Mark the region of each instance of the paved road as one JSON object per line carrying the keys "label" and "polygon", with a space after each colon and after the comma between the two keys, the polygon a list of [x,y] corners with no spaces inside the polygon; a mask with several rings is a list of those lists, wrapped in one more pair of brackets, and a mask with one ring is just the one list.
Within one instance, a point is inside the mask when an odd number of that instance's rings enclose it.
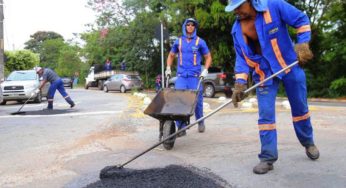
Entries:
{"label": "paved road", "polygon": [[[99,171],[104,166],[123,163],[135,155],[157,142],[158,132],[158,121],[143,114],[144,105],[141,99],[128,94],[112,93],[105,94],[101,91],[87,91],[78,89],[69,91],[77,103],[77,108],[66,115],[41,117],[32,116],[24,117],[11,117],[7,114],[20,106],[12,105],[1,107],[0,116],[0,181],[0,187],[82,187],[97,180]],[[291,122],[291,113],[277,102],[277,119],[279,150],[279,159],[275,165],[275,170],[265,175],[260,176],[252,173],[252,167],[258,163],[257,156],[259,149],[256,108],[247,108],[235,109],[230,106],[217,113],[206,121],[207,131],[202,134],[197,132],[196,126],[188,131],[188,136],[177,139],[173,150],[167,151],[161,146],[134,161],[125,167],[137,169],[163,167],[171,164],[190,165],[213,172],[235,187],[344,187],[346,183],[346,149],[343,145],[346,141],[346,125],[343,120],[346,115],[346,105],[334,106],[315,104],[310,107],[315,133],[316,144],[321,149],[321,158],[317,161],[311,161],[305,156],[304,148],[300,146],[295,136]],[[209,112],[224,102],[216,98],[205,100],[210,106]],[[43,105],[32,104],[24,110],[32,110],[41,109]],[[63,109],[68,106],[60,98],[57,107]]]}

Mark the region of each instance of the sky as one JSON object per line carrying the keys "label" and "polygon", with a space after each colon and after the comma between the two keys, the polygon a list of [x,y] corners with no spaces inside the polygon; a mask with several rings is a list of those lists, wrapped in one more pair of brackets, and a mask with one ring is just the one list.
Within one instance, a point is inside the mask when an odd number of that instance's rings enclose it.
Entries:
{"label": "sky", "polygon": [[4,48],[9,51],[16,50],[20,50],[24,48],[24,43],[30,39],[30,36],[38,31],[53,31],[63,36],[65,40],[73,38],[73,33],[81,33],[87,31],[88,27],[84,24],[94,23],[95,19],[95,14],[91,9],[86,7],[87,3],[87,0],[3,0],[4,6]]}

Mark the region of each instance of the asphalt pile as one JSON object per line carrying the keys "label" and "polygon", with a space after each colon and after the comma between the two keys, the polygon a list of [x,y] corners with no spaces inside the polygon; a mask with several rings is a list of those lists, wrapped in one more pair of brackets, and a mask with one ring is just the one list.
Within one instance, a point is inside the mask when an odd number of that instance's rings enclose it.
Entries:
{"label": "asphalt pile", "polygon": [[86,188],[122,188],[126,187],[131,188],[164,188],[191,188],[195,187],[202,188],[218,188],[231,187],[226,181],[214,174],[207,170],[202,170],[195,167],[189,166],[186,167],[177,165],[172,165],[162,168],[157,168],[140,170],[124,169],[120,169],[124,172],[114,172],[114,174],[109,174],[105,177],[94,183],[87,185]]}

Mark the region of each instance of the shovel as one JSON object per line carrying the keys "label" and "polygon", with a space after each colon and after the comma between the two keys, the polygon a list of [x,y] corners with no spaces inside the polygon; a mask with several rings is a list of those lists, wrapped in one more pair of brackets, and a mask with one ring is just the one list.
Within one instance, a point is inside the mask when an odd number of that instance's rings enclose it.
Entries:
{"label": "shovel", "polygon": [[38,88],[35,89],[31,91],[31,95],[19,109],[17,112],[9,113],[12,115],[25,114],[26,112],[25,111],[21,111],[21,110],[24,106],[35,94],[32,92],[36,90]]}
{"label": "shovel", "polygon": [[[100,175],[100,179],[106,178],[117,177],[122,177],[127,175],[132,172],[130,169],[124,169],[123,167],[136,159],[141,156],[155,148],[164,142],[174,137],[181,132],[186,130],[190,128],[209,117],[219,111],[232,102],[232,98],[230,100],[221,105],[216,109],[199,119],[187,126],[174,133],[157,143],[132,158],[126,162],[122,164],[113,166],[107,166],[101,170]],[[284,68],[267,78],[256,84],[244,91],[245,95],[251,91],[264,83],[280,74],[290,68],[298,64],[298,61],[296,61]]]}

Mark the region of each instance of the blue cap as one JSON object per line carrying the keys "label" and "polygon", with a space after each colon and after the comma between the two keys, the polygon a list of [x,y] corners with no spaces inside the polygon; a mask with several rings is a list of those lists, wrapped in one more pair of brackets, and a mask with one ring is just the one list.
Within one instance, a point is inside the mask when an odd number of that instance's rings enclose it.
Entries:
{"label": "blue cap", "polygon": [[196,20],[193,18],[189,18],[185,20],[185,23],[193,22],[194,23],[196,27],[198,27],[198,23],[197,20]]}
{"label": "blue cap", "polygon": [[226,6],[225,11],[227,12],[231,12],[245,2],[247,1],[245,0],[228,0],[228,3],[230,3]]}

